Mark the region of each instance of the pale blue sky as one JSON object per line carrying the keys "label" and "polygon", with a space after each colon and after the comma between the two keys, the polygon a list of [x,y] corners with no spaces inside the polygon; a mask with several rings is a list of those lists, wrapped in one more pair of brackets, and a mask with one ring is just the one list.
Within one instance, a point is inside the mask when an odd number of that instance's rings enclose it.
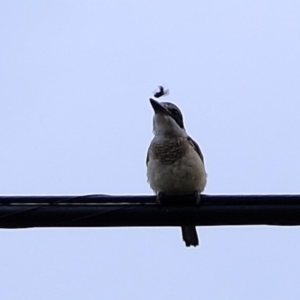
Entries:
{"label": "pale blue sky", "polygon": [[[152,111],[148,98],[159,84],[171,89],[168,100],[176,103],[183,111],[188,132],[202,147],[209,176],[205,193],[216,194],[300,193],[299,135],[300,121],[300,1],[292,1],[148,1],[144,0],[128,1],[4,1],[0,3],[0,123],[1,153],[0,194],[77,194],[100,193],[128,195],[152,193],[146,181],[145,153],[152,136]],[[200,299],[204,300],[219,299],[234,300],[247,299],[299,299],[300,293],[300,229],[293,227],[246,226],[242,227],[198,227],[202,243],[201,248],[185,248],[178,228],[38,229],[0,231],[1,254],[0,283],[2,298],[7,300],[24,299]]]}

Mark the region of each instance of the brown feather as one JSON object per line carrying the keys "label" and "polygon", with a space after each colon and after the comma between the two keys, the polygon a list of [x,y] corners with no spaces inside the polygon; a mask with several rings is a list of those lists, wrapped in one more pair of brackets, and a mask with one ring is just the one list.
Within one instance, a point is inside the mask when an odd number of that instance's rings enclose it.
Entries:
{"label": "brown feather", "polygon": [[201,159],[204,165],[204,157],[200,149],[200,148],[196,142],[190,137],[187,138],[187,139],[190,144],[194,149],[197,153]]}
{"label": "brown feather", "polygon": [[[181,138],[171,138],[162,143],[152,142],[149,150],[153,156],[154,158],[158,159],[164,164],[172,164],[184,156],[186,151],[188,148],[189,144],[187,143],[187,139],[185,138],[179,137]],[[148,151],[148,155],[147,159],[149,160],[149,153]]]}
{"label": "brown feather", "polygon": [[184,138],[180,137],[178,138],[174,138],[170,139],[163,143],[152,142],[149,149],[148,149],[146,161],[146,165],[148,165],[150,152],[150,150],[154,157],[158,159],[163,163],[167,164],[171,164],[182,157],[183,157],[187,149],[188,145],[192,146],[193,148],[199,156],[204,164],[204,158],[202,153],[197,143],[190,137]]}

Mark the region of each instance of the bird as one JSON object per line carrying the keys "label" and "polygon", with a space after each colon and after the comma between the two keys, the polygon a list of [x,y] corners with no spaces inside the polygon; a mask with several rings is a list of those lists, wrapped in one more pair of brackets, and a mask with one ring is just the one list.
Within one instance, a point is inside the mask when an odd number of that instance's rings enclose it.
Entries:
{"label": "bird", "polygon": [[[153,124],[153,129],[154,137],[151,142],[147,154],[146,165],[147,163],[147,178],[151,188],[157,196],[158,203],[162,195],[178,196],[195,194],[198,202],[200,198],[200,193],[204,190],[207,180],[207,176],[204,164],[204,158],[199,146],[187,133],[184,126],[183,115],[179,108],[174,104],[170,102],[159,102],[158,99],[168,94],[169,91],[160,86],[158,91],[149,100],[154,111]],[[192,246],[198,246],[199,242],[196,227],[192,225],[185,225],[181,227],[182,231],[182,237],[187,247]]]}

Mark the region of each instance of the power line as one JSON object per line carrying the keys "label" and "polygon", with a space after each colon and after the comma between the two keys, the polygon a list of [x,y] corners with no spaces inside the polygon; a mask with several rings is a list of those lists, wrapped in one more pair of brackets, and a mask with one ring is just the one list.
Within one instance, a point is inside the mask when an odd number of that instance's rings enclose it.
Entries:
{"label": "power line", "polygon": [[60,227],[95,227],[172,226],[188,225],[209,226],[232,225],[300,225],[300,195],[202,195],[200,204],[196,205],[192,196],[165,197],[162,204],[158,206],[155,196],[121,196],[99,195],[86,195],[84,196],[0,196],[0,228]]}

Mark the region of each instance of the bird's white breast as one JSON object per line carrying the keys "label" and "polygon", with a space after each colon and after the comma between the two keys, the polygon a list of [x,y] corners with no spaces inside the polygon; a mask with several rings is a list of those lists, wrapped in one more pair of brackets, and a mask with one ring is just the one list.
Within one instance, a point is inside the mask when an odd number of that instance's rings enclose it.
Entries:
{"label": "bird's white breast", "polygon": [[170,164],[165,164],[149,153],[149,157],[147,173],[148,181],[151,187],[156,193],[161,192],[172,194],[189,194],[197,191],[199,193],[203,191],[206,184],[206,174],[203,162],[202,161],[197,153],[190,145],[183,157]]}

